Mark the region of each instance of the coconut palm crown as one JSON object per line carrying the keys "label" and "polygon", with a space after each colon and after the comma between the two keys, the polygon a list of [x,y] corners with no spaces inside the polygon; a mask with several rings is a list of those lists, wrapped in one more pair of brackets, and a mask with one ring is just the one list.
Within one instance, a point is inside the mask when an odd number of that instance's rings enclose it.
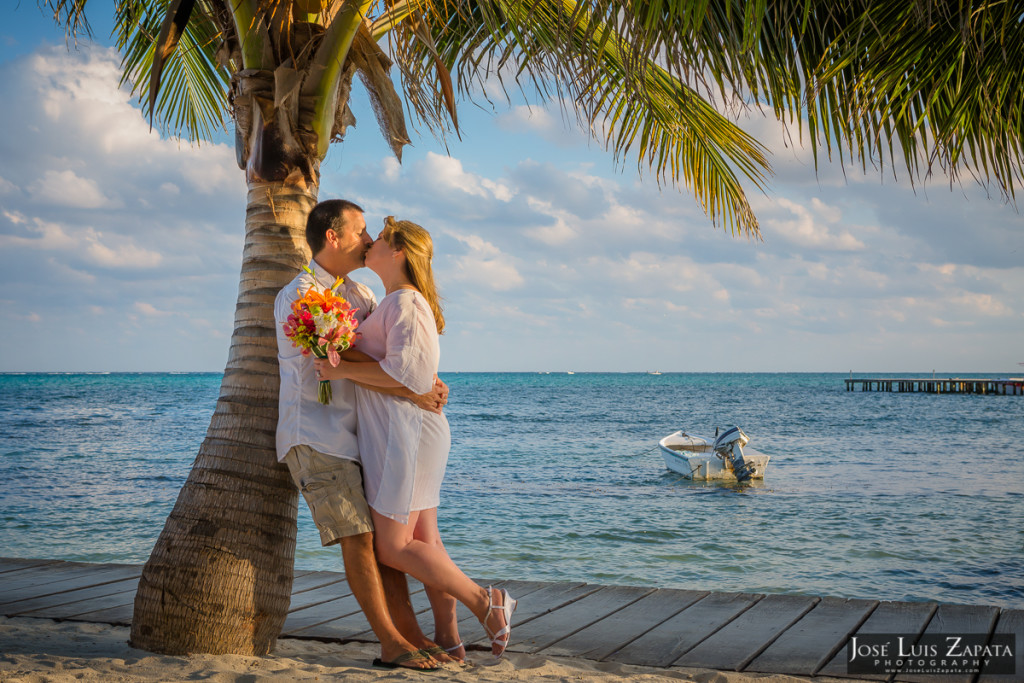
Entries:
{"label": "coconut palm crown", "polygon": [[[278,385],[273,303],[276,294],[310,257],[303,238],[305,217],[317,200],[319,167],[332,141],[341,140],[354,120],[348,104],[354,77],[358,74],[385,138],[400,161],[411,123],[443,139],[458,132],[458,106],[520,88],[560,101],[563,111],[607,146],[617,161],[630,158],[659,182],[686,186],[712,220],[737,234],[758,236],[759,228],[738,177],[763,190],[770,171],[766,150],[715,107],[712,101],[764,108],[808,131],[813,150],[866,164],[903,163],[912,179],[925,178],[936,163],[954,178],[965,172],[1011,196],[1021,177],[1021,57],[1024,53],[1024,0],[1002,2],[741,0],[119,0],[113,4],[124,78],[165,131],[200,140],[233,121],[237,161],[249,185],[242,270],[231,346],[220,395],[204,442],[141,577],[132,625],[132,644],[153,651],[259,654],[270,652],[285,620],[292,586],[297,493],[274,454]],[[71,33],[88,32],[84,0],[45,0],[55,19]]]}

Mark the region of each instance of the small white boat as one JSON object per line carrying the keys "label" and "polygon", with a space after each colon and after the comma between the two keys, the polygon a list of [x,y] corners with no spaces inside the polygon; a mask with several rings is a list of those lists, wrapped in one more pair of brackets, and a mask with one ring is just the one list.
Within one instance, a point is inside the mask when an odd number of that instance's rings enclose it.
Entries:
{"label": "small white boat", "polygon": [[748,481],[752,479],[763,479],[770,456],[753,449],[743,448],[750,440],[739,428],[733,427],[712,439],[689,434],[681,430],[664,437],[659,441],[660,451],[668,469],[694,481]]}

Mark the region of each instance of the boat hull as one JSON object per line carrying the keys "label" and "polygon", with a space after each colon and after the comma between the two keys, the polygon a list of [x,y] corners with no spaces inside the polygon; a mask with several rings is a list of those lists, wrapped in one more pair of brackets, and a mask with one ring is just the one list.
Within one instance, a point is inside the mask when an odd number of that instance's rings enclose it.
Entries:
{"label": "boat hull", "polygon": [[[711,447],[712,440],[679,431],[663,438],[659,443],[659,449],[668,469],[694,481],[737,481],[730,464],[716,454]],[[743,448],[744,460],[752,464],[753,470],[752,479],[763,479],[771,456],[751,448]]]}

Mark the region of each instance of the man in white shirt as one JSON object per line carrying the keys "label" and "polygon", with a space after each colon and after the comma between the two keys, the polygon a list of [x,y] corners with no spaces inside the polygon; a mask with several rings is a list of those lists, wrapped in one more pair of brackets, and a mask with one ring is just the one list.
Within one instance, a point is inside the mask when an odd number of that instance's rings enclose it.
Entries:
{"label": "man in white shirt", "polygon": [[[355,390],[348,380],[332,380],[333,400],[327,405],[319,403],[313,358],[304,356],[284,333],[284,324],[291,313],[291,306],[313,283],[320,289],[332,286],[338,276],[346,279],[335,291],[357,309],[356,318],[360,323],[377,305],[371,289],[347,278],[348,273],[364,265],[365,255],[373,241],[367,233],[362,208],[346,200],[329,200],[316,205],[307,220],[306,237],[313,254],[309,273],[303,271],[276,295],[275,307],[281,383],[277,435],[277,456],[286,465],[306,500],[325,546],[340,543],[348,583],[381,644],[381,658],[374,663],[420,670],[436,668],[436,660],[421,649],[434,646],[420,630],[411,606],[405,574],[377,564],[373,549],[372,521],[363,491],[356,432]],[[391,390],[368,388],[407,397],[422,408],[439,412],[447,400],[448,388],[438,380],[429,394],[416,395],[404,388]]]}

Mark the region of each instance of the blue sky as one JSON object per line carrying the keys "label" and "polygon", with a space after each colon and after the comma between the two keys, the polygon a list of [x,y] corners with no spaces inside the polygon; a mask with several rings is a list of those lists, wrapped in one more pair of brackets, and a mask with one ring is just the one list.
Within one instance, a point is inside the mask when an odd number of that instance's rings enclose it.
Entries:
{"label": "blue sky", "polygon": [[[713,228],[690,195],[639,177],[632,159],[617,168],[610,155],[561,118],[557,105],[498,102],[493,111],[467,103],[459,110],[463,136],[444,145],[416,132],[400,166],[390,155],[357,84],[352,103],[359,123],[324,161],[320,198],[347,197],[365,206],[371,227],[389,214],[418,221],[435,235],[437,278],[445,300],[448,331],[442,339],[442,371],[870,371],[1022,373],[1024,345],[1024,219],[1014,208],[969,182],[953,187],[942,176],[915,190],[906,178],[825,164],[816,172],[809,151],[789,145],[779,123],[753,114],[742,123],[772,149],[776,174],[766,196],[749,186],[765,240],[752,242]],[[227,138],[198,146],[151,132],[136,103],[118,87],[118,57],[108,41],[109,16],[90,14],[98,38],[68,51],[61,32],[30,1],[0,8],[0,241],[0,371],[95,371],[222,370],[227,356],[241,256],[245,187]],[[381,291],[371,271],[353,274]]]}

